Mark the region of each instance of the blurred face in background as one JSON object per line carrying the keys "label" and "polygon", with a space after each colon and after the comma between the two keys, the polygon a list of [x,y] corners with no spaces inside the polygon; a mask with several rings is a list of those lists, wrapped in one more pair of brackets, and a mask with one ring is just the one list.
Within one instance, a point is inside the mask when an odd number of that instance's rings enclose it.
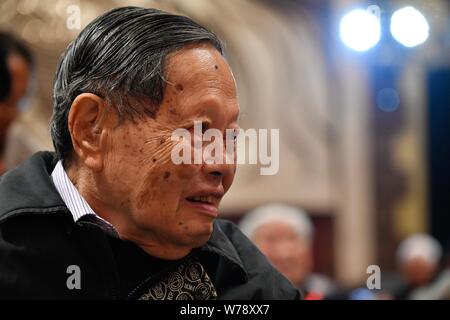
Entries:
{"label": "blurred face in background", "polygon": [[9,103],[17,106],[20,100],[26,95],[31,75],[31,70],[29,65],[27,61],[21,56],[17,54],[13,54],[8,57],[8,66],[10,71],[11,77],[11,93],[8,99]]}
{"label": "blurred face in background", "polygon": [[312,270],[313,264],[311,245],[308,240],[303,238],[292,226],[285,222],[279,221],[272,221],[258,227],[253,234],[252,239],[259,249],[263,252],[273,265],[297,287],[301,285]]}
{"label": "blurred face in background", "polygon": [[401,264],[400,268],[401,272],[404,277],[411,285],[415,287],[425,285],[431,281],[437,270],[437,266],[431,263],[421,256],[418,255],[409,259]]}
{"label": "blurred face in background", "polygon": [[25,59],[21,56],[17,54],[12,54],[8,56],[8,68],[11,79],[11,88],[10,93],[6,99],[0,103],[1,110],[0,115],[0,142],[4,142],[8,129],[11,124],[17,117],[19,113],[18,103],[26,95],[30,77],[31,75],[31,68]]}

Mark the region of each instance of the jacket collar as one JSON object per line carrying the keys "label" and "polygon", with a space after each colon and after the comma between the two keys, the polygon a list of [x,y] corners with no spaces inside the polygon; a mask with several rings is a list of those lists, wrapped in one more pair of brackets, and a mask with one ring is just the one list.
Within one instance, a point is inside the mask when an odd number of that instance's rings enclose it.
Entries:
{"label": "jacket collar", "polygon": [[[64,212],[70,217],[70,212],[63,201],[51,179],[51,174],[57,162],[54,153],[50,152],[38,152],[16,168],[6,173],[0,177],[0,224],[9,219],[18,216],[26,214],[54,214]],[[242,276],[247,280],[247,274],[240,258],[233,245],[229,239],[221,229],[219,223],[214,223],[214,227],[213,232],[209,240],[200,250],[209,252],[218,255],[237,267]]]}
{"label": "jacket collar", "polygon": [[209,240],[201,249],[202,250],[211,252],[224,258],[229,262],[236,266],[239,273],[244,281],[248,281],[248,275],[242,261],[239,256],[234,246],[226,235],[222,230],[219,223],[216,221],[214,224],[214,229],[212,234]]}
{"label": "jacket collar", "polygon": [[68,210],[56,189],[50,177],[52,171],[55,164],[56,164],[54,154],[49,152],[38,152],[19,166],[0,177],[0,223],[1,223],[12,217],[26,213],[48,214],[60,211],[68,211]]}

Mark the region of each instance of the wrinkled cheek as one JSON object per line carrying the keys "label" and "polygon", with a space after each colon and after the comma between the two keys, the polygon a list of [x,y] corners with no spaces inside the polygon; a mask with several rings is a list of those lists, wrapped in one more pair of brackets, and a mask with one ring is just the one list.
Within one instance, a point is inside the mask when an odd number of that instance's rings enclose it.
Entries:
{"label": "wrinkled cheek", "polygon": [[140,209],[149,209],[151,208],[160,210],[164,208],[168,205],[166,200],[169,196],[168,192],[167,183],[163,180],[168,180],[170,177],[170,172],[165,171],[164,168],[157,168],[143,174],[141,182],[138,184],[137,188],[138,192],[136,202],[136,206]]}
{"label": "wrinkled cheek", "polygon": [[139,176],[140,181],[137,185],[138,195],[136,205],[141,208],[145,206],[146,207],[158,201],[162,207],[167,205],[165,200],[168,196],[169,188],[173,181],[173,176],[170,159],[170,145],[164,137],[157,137],[152,139],[152,141],[146,143],[139,148],[138,162],[140,175]]}
{"label": "wrinkled cheek", "polygon": [[[188,139],[180,139],[177,141],[172,141],[170,151],[170,164],[172,168],[174,174],[177,179],[181,181],[188,181],[194,177],[201,169],[202,165],[202,147],[195,148]],[[195,153],[197,153],[197,160],[196,158]]]}
{"label": "wrinkled cheek", "polygon": [[139,175],[140,169],[138,165],[135,161],[138,157],[136,150],[126,143],[119,148],[116,144],[109,143],[107,150],[107,155],[105,158],[104,164],[105,172],[107,172],[106,176],[109,177],[109,183],[115,185],[115,189],[118,189],[123,192],[128,196],[132,189],[136,185],[136,180]]}
{"label": "wrinkled cheek", "polygon": [[201,169],[201,165],[191,164],[182,164],[178,165],[173,165],[175,166],[174,171],[175,175],[180,181],[181,182],[185,183],[189,182],[192,178],[196,176]]}
{"label": "wrinkled cheek", "polygon": [[140,209],[149,209],[161,212],[175,212],[179,204],[182,188],[190,178],[192,174],[185,174],[185,170],[181,170],[176,166],[168,163],[157,166],[153,166],[147,173],[142,173],[142,178],[137,187],[138,193],[136,199],[136,206]]}
{"label": "wrinkled cheek", "polygon": [[177,142],[170,140],[170,135],[166,134],[164,135],[153,136],[151,140],[146,143],[140,148],[139,160],[141,176],[140,182],[137,186],[138,191],[135,202],[140,211],[153,210],[163,213],[171,218],[178,210],[185,186],[188,186],[191,180],[200,169],[202,165],[179,164],[175,164],[172,158],[172,151]]}

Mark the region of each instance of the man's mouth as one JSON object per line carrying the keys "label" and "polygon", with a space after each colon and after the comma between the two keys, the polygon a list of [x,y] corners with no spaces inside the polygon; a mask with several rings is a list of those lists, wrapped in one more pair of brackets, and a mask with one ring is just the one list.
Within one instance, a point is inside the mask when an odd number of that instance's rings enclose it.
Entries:
{"label": "man's mouth", "polygon": [[214,192],[202,192],[186,197],[186,201],[197,210],[209,216],[216,218],[218,215],[218,209],[220,201],[223,195],[223,192],[218,192],[212,191]]}
{"label": "man's mouth", "polygon": [[187,200],[191,202],[203,203],[210,204],[215,204],[217,201],[215,197],[213,196],[191,196],[193,197],[188,197]]}

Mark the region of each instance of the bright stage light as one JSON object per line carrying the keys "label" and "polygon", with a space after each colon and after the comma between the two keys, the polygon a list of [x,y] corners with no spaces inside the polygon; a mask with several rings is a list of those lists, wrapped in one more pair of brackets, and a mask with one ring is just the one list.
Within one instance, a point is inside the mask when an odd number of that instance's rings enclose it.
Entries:
{"label": "bright stage light", "polygon": [[398,42],[407,47],[413,47],[418,45],[424,42],[428,39],[429,33],[429,26],[427,21],[423,14],[415,8],[409,6],[398,10],[392,15],[391,19],[390,30],[392,35]]}
{"label": "bright stage light", "polygon": [[373,47],[379,42],[381,35],[381,28],[379,19],[374,15],[365,10],[357,9],[348,13],[341,19],[340,26],[340,35],[341,39],[345,45],[357,51],[365,51]]}

